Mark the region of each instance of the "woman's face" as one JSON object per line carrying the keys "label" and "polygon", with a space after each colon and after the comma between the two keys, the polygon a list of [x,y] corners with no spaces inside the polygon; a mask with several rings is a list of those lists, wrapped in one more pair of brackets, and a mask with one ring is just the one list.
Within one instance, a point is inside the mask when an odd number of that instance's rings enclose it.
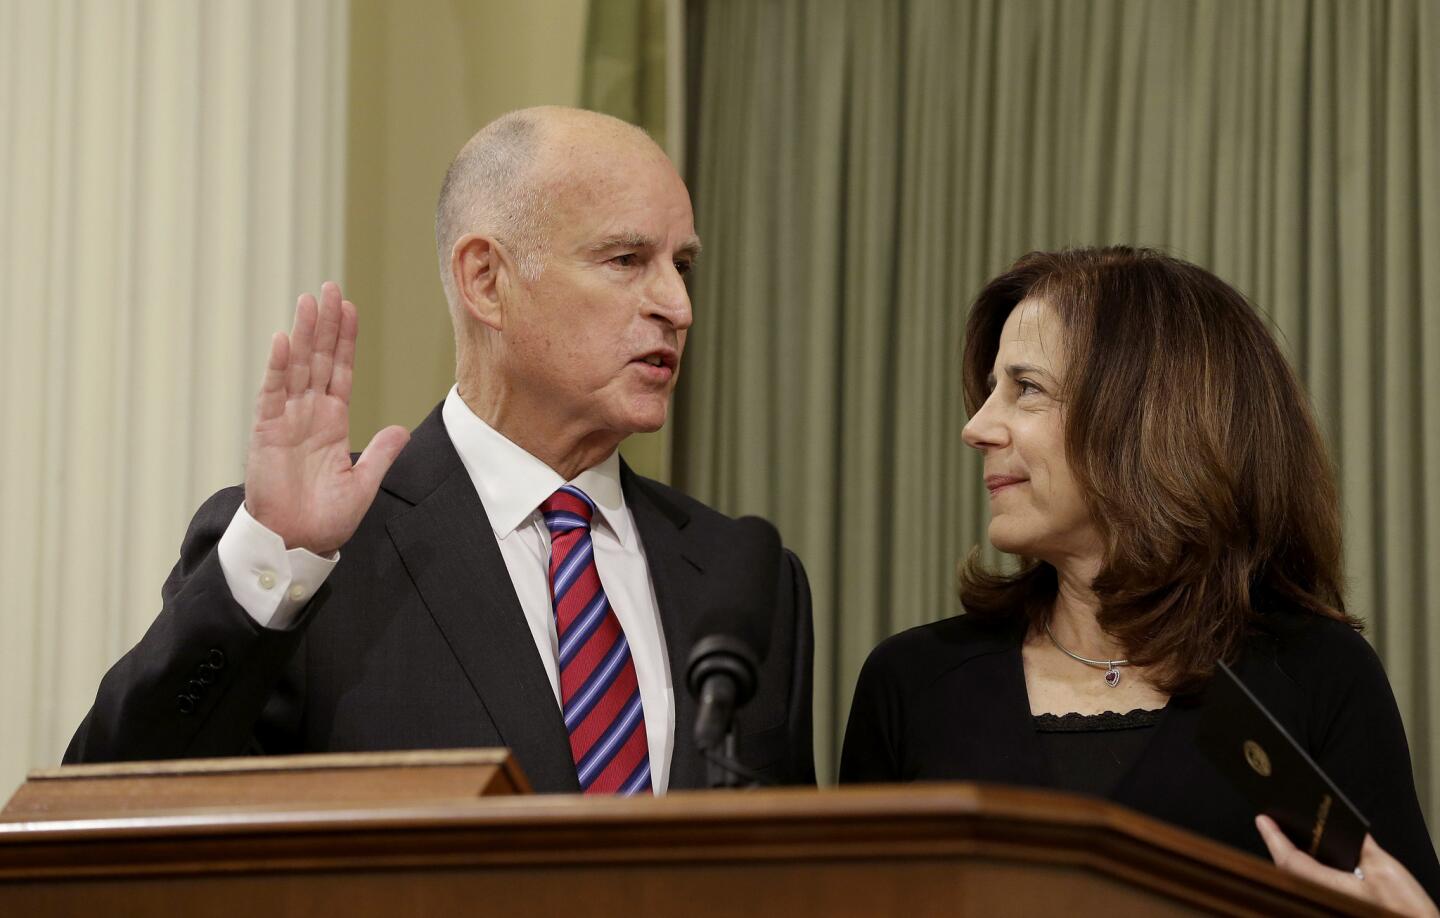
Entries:
{"label": "woman's face", "polygon": [[1058,567],[1073,561],[1096,562],[1103,554],[1103,545],[1067,463],[1064,442],[1065,411],[1058,394],[1066,371],[1063,326],[1056,312],[1040,299],[1025,299],[1014,308],[1004,325],[990,379],[991,391],[985,402],[964,427],[963,440],[984,455],[984,473],[991,513],[988,535],[993,545],[1003,551],[1044,560]]}

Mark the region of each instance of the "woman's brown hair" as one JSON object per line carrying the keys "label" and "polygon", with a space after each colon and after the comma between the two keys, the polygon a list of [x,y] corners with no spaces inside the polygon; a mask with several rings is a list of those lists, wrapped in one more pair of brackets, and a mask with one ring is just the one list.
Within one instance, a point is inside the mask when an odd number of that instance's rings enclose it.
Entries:
{"label": "woman's brown hair", "polygon": [[[1355,624],[1343,610],[1339,508],[1334,475],[1304,392],[1287,361],[1252,305],[1231,286],[1197,266],[1146,248],[1111,247],[1028,253],[983,289],[969,311],[964,354],[965,407],[973,415],[984,402],[1002,328],[1012,309],[1025,298],[1040,298],[1056,312],[1064,328],[1068,369],[1061,387],[1067,459],[1105,545],[1103,564],[1093,586],[1100,604],[1099,625],[1120,643],[1131,663],[1148,667],[1156,687],[1175,695],[1201,688],[1218,660],[1234,661],[1246,632],[1266,610],[1289,607]],[[1027,558],[1013,575],[986,570],[975,553],[960,570],[960,599],[968,612],[991,618],[1024,614],[1037,626],[1050,615],[1058,579],[1048,563]]]}

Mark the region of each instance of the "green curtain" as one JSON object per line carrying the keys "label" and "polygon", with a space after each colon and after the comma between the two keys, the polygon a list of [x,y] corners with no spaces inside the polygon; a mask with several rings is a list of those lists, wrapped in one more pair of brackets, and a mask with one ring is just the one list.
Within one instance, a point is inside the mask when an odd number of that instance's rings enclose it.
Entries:
{"label": "green curtain", "polygon": [[986,516],[977,458],[959,440],[964,417],[958,364],[965,308],[983,282],[1028,249],[1122,242],[1160,246],[1231,280],[1268,313],[1310,389],[1340,472],[1345,510],[1350,605],[1383,656],[1409,731],[1419,784],[1434,826],[1440,822],[1440,682],[1426,662],[1440,660],[1440,3],[1279,0],[692,0],[688,9],[690,179],[706,253],[694,286],[696,314],[676,416],[675,481],[692,494],[730,512],[771,516],[809,569],[817,611],[817,760],[831,774],[857,670],[871,647],[890,632],[954,613],[954,562],[983,539]]}
{"label": "green curtain", "polygon": [[645,128],[661,143],[665,142],[667,118],[667,94],[666,63],[667,59],[666,0],[592,0],[588,11],[581,92],[582,107],[604,112]]}

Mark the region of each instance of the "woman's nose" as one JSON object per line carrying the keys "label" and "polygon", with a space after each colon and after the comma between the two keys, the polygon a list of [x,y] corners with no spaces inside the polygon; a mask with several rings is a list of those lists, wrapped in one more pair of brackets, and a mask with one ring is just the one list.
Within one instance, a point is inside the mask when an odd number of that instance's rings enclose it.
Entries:
{"label": "woman's nose", "polygon": [[962,439],[969,446],[982,452],[989,448],[1004,446],[1008,439],[1008,432],[998,416],[999,412],[995,405],[995,393],[991,394],[964,426],[962,430]]}

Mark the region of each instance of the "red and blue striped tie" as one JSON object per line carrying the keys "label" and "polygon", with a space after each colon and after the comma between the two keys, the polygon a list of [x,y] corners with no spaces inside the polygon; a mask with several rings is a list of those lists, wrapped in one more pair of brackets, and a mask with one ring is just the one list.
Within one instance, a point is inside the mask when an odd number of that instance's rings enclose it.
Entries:
{"label": "red and blue striped tie", "polygon": [[581,788],[585,793],[628,795],[652,790],[647,736],[635,668],[624,633],[601,585],[595,563],[590,527],[595,505],[579,488],[566,484],[539,506],[552,539],[549,573],[552,603],[557,625],[562,709]]}

